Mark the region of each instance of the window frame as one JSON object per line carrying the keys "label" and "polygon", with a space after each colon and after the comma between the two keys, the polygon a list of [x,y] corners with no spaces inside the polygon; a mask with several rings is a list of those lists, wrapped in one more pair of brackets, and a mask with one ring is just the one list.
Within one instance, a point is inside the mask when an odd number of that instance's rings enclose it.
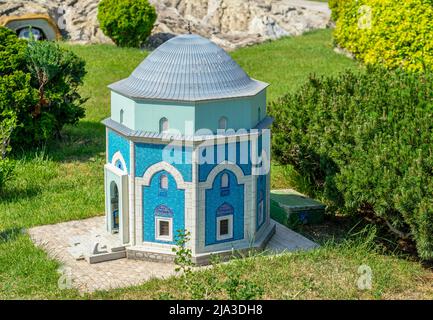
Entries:
{"label": "window frame", "polygon": [[[173,240],[173,218],[163,217],[155,217],[155,239],[161,241],[168,242],[172,242]],[[160,235],[160,222],[168,222],[169,224],[169,234],[168,236],[162,235]]]}
{"label": "window frame", "polygon": [[[233,238],[233,215],[224,215],[226,216],[221,216],[217,217],[216,235],[217,241],[221,241],[231,239]],[[228,234],[222,235],[221,236],[220,223],[223,220],[228,220]]]}

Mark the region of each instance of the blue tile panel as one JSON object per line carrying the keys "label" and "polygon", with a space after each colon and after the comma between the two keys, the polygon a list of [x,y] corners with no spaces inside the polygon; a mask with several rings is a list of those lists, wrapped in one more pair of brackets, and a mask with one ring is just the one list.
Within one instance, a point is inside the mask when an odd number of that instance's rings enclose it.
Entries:
{"label": "blue tile panel", "polygon": [[153,144],[137,143],[135,145],[136,167],[136,177],[142,177],[148,168],[153,165],[162,161],[167,157],[173,163],[168,162],[172,165],[182,174],[184,181],[188,182],[192,182],[192,167],[191,163],[192,155],[192,150],[190,147],[180,146],[174,146],[169,149],[164,150],[167,145],[163,144]]}
{"label": "blue tile panel", "polygon": [[[251,175],[251,159],[250,155],[251,151],[251,144],[248,140],[244,142],[236,142],[205,147],[201,147],[199,151],[199,176],[200,182],[204,182],[213,168],[223,161],[227,161],[235,162],[242,170],[245,175]],[[210,162],[212,163],[205,163]]]}
{"label": "blue tile panel", "polygon": [[[143,191],[143,239],[147,242],[153,242],[169,244],[174,244],[179,230],[183,230],[185,228],[184,199],[184,190],[178,189],[175,181],[172,175],[165,171],[160,171],[153,176],[149,186],[143,186],[142,193]],[[168,217],[173,217],[173,223],[172,229],[173,238],[172,242],[155,240],[155,216]],[[165,194],[161,194],[160,181],[162,175],[166,175],[168,179],[168,189]]]}
{"label": "blue tile panel", "polygon": [[120,152],[124,159],[127,167],[127,171],[130,172],[130,149],[129,140],[111,130],[108,130],[108,159],[110,164],[115,153]]}
{"label": "blue tile panel", "polygon": [[[214,244],[239,240],[244,238],[244,184],[239,184],[234,173],[229,170],[224,170],[217,175],[214,181],[212,189],[206,190],[205,228],[205,244],[206,246]],[[232,214],[226,209],[231,207],[233,208],[233,238],[221,241],[217,241],[216,232],[217,234],[217,216],[224,210],[228,214]],[[229,183],[230,189],[228,193],[221,190],[221,176],[226,172],[229,176]]]}

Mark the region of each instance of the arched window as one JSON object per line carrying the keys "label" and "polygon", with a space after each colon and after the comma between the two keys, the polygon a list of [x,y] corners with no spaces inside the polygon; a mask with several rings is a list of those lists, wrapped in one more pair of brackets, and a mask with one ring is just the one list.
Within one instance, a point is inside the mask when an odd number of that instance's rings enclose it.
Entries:
{"label": "arched window", "polygon": [[124,111],[122,108],[120,111],[120,117],[119,115],[120,120],[120,124],[123,124],[124,120]]}
{"label": "arched window", "polygon": [[229,186],[229,177],[227,173],[224,173],[221,177],[221,188],[228,188]]}
{"label": "arched window", "polygon": [[121,170],[123,171],[124,169],[122,162],[119,160],[118,160],[115,162],[115,166]]}
{"label": "arched window", "polygon": [[164,174],[160,176],[159,185],[159,195],[162,196],[167,196],[168,188],[168,179],[167,175]]}
{"label": "arched window", "polygon": [[117,185],[113,180],[110,185],[110,197],[111,211],[111,232],[116,234],[119,230],[119,193]]}
{"label": "arched window", "polygon": [[218,125],[218,129],[223,130],[227,130],[228,122],[228,121],[226,117],[221,117],[219,120]]}
{"label": "arched window", "polygon": [[163,189],[168,189],[168,177],[165,175],[161,175],[160,180],[160,188]]}
{"label": "arched window", "polygon": [[229,176],[227,173],[223,173],[221,177],[221,193],[220,191],[221,196],[225,196],[229,195],[230,191],[230,181]]}
{"label": "arched window", "polygon": [[160,119],[159,124],[159,132],[162,133],[168,131],[169,127],[169,123],[167,118],[164,117]]}

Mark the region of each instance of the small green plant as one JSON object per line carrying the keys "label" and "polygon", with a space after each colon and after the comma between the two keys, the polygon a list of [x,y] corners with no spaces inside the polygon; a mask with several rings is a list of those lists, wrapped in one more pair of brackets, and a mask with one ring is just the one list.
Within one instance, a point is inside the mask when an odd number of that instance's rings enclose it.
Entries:
{"label": "small green plant", "polygon": [[185,275],[191,273],[191,267],[193,266],[191,249],[187,248],[186,246],[190,238],[191,233],[186,230],[177,230],[176,242],[176,246],[172,250],[176,256],[174,261],[176,265],[175,272],[181,272]]}
{"label": "small green plant", "polygon": [[193,266],[191,249],[187,248],[187,244],[190,239],[190,232],[186,230],[177,230],[176,245],[177,246],[172,249],[176,256],[174,261],[176,265],[175,272],[180,272],[183,278],[183,286],[185,290],[189,294],[192,299],[204,299],[206,295],[206,287],[204,283],[194,276],[192,269],[192,265]]}
{"label": "small green plant", "polygon": [[150,35],[157,17],[155,8],[146,0],[103,0],[99,3],[98,12],[98,17],[102,31],[109,37],[111,38],[116,45],[123,47],[141,47],[145,41]]}
{"label": "small green plant", "polygon": [[252,281],[248,279],[242,279],[241,276],[242,264],[246,262],[241,259],[237,259],[231,262],[235,265],[231,265],[226,271],[227,278],[222,286],[226,293],[229,298],[235,300],[256,300],[261,298],[264,293],[264,289],[260,286]]}
{"label": "small green plant", "polygon": [[[191,260],[191,249],[185,247],[190,238],[190,232],[183,230],[177,230],[178,234],[176,240],[176,247],[172,249],[176,254],[175,262],[176,266],[176,271],[182,273],[183,280],[182,284],[185,290],[189,295],[191,299],[211,299],[217,296],[221,291],[225,291],[227,295],[230,299],[243,300],[258,299],[262,296],[264,291],[261,287],[246,279],[242,279],[239,270],[238,266],[231,266],[227,269],[218,267],[221,261],[220,257],[216,255],[212,255],[210,259],[212,266],[212,272],[205,271],[198,276],[192,270],[193,264]],[[218,280],[218,275],[222,276],[221,272],[228,278],[222,283]],[[235,259],[233,263],[242,264],[243,259]]]}

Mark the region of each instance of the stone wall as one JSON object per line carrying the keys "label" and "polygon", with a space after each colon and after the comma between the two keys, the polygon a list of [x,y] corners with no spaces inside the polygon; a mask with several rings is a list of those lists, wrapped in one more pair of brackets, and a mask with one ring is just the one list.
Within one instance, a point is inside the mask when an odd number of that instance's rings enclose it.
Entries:
{"label": "stone wall", "polygon": [[[288,35],[297,35],[313,29],[325,28],[329,25],[330,12],[326,3],[313,2],[301,0],[150,0],[156,7],[158,14],[158,20],[154,30],[155,37],[151,40],[157,44],[167,38],[167,34],[178,34],[187,32],[189,22],[193,32],[209,38],[226,49],[232,49]],[[61,27],[63,35],[73,42],[90,43],[106,43],[112,42],[101,32],[97,19],[97,6],[100,0],[0,0],[0,16],[9,15],[21,15],[27,13],[42,13],[49,14]]]}

